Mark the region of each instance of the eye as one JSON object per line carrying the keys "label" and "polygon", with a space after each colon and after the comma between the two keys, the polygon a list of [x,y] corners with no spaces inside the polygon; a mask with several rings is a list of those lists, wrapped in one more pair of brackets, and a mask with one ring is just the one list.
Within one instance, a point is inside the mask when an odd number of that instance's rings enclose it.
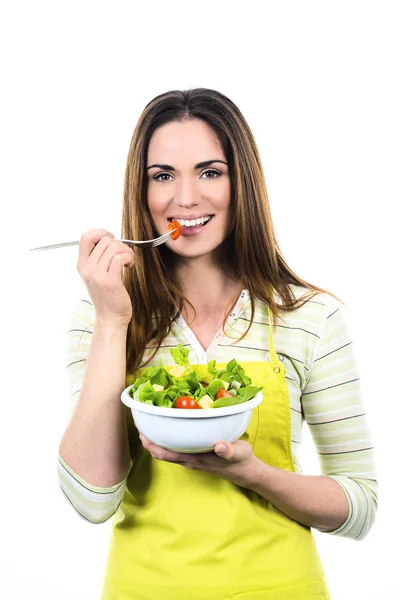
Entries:
{"label": "eye", "polygon": [[168,173],[160,173],[155,176],[152,178],[156,181],[166,182],[171,180],[169,179],[162,179],[160,178],[167,177],[172,177],[172,175]]}
{"label": "eye", "polygon": [[202,176],[207,174],[211,174],[214,176],[210,177],[206,177],[206,179],[214,179],[218,178],[221,174],[221,172],[217,170],[213,169],[209,169],[203,173]]}

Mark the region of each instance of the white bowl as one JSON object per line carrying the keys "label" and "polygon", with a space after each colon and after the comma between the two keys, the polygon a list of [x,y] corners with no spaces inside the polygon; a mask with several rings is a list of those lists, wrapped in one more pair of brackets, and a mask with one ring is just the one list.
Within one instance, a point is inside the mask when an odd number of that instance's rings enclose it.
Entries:
{"label": "white bowl", "polygon": [[235,405],[218,408],[194,409],[183,409],[160,407],[146,404],[135,400],[128,394],[131,385],[122,392],[121,397],[122,402],[131,409],[136,428],[145,437],[153,443],[170,450],[186,453],[196,453],[212,451],[215,445],[219,441],[233,442],[239,439],[245,431],[249,423],[253,409],[262,402],[263,396],[260,390],[251,400]]}

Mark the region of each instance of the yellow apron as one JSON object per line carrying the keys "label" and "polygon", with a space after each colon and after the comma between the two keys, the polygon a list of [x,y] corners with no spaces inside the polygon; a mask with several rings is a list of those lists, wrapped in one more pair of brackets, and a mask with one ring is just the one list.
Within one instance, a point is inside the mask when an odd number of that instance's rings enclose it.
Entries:
{"label": "yellow apron", "polygon": [[[129,421],[133,466],[128,477],[124,498],[113,519],[113,526],[101,600],[328,600],[329,596],[322,567],[310,529],[289,518],[258,494],[209,473],[189,470],[182,466],[153,459],[140,444],[132,419]],[[264,401],[254,409],[250,423],[242,438],[251,444],[255,455],[265,463],[290,471],[295,471],[291,450],[290,402],[283,363],[276,356],[270,324],[270,362],[240,362],[254,384],[263,386]],[[127,379],[127,386],[139,375],[140,371]]]}

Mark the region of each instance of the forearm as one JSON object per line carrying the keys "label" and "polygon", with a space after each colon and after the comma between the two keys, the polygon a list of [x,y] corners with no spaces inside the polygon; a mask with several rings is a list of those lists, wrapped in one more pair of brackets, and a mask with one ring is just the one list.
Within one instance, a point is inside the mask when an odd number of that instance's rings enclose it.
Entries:
{"label": "forearm", "polygon": [[327,476],[312,476],[295,473],[276,468],[259,461],[257,461],[248,487],[256,492],[288,516],[302,524],[326,532],[336,531],[346,520],[349,513],[349,504],[346,494],[338,482]]}
{"label": "forearm", "polygon": [[60,443],[59,454],[66,464],[78,475],[90,484],[101,487],[110,487],[120,482],[128,473],[130,466],[130,458],[125,408],[120,399],[120,394],[125,387],[126,367],[126,342],[127,326],[112,326],[96,324],[86,364],[85,374],[77,405]]}

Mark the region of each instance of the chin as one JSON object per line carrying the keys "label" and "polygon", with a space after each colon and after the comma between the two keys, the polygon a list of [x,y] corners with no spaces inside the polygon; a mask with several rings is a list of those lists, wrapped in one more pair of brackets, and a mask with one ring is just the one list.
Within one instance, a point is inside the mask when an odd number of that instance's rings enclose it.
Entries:
{"label": "chin", "polygon": [[183,258],[198,258],[202,256],[212,255],[217,251],[221,249],[222,241],[220,244],[201,248],[202,247],[197,248],[193,247],[182,249],[184,248],[177,248],[171,245],[170,248],[174,254]]}

